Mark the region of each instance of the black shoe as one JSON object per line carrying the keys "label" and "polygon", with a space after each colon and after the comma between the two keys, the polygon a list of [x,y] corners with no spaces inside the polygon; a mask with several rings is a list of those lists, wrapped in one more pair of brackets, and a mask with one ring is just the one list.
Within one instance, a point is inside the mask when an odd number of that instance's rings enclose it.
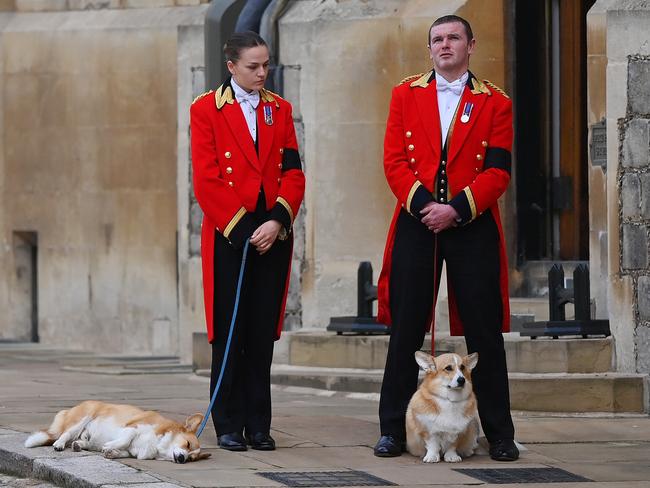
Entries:
{"label": "black shoe", "polygon": [[231,451],[246,451],[247,449],[246,442],[244,438],[241,433],[237,432],[229,433],[218,436],[218,445],[223,449]]}
{"label": "black shoe", "polygon": [[378,457],[396,457],[401,455],[406,450],[404,442],[391,435],[383,435],[378,441],[374,448],[374,455]]}
{"label": "black shoe", "polygon": [[252,449],[256,450],[269,451],[275,450],[276,448],[274,439],[268,434],[260,432],[251,435],[247,435],[247,440]]}
{"label": "black shoe", "polygon": [[516,461],[519,457],[519,451],[512,439],[506,439],[502,440],[498,440],[494,442],[490,443],[489,452],[490,456],[493,460],[502,461]]}

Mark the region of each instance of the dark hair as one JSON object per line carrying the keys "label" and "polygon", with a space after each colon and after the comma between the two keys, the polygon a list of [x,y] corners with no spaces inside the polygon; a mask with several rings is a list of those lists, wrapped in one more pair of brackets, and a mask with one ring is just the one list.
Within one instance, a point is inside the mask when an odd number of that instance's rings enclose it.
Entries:
{"label": "dark hair", "polygon": [[430,27],[428,33],[427,46],[429,46],[431,41],[431,31],[433,27],[444,24],[451,23],[460,23],[464,26],[466,34],[468,38],[468,42],[474,38],[473,34],[472,29],[468,21],[461,17],[456,15],[447,15],[436,19]]}
{"label": "dark hair", "polygon": [[242,32],[234,33],[224,44],[223,50],[226,60],[229,61],[235,62],[239,60],[243,50],[259,46],[267,46],[267,45],[263,38],[253,31],[246,31]]}

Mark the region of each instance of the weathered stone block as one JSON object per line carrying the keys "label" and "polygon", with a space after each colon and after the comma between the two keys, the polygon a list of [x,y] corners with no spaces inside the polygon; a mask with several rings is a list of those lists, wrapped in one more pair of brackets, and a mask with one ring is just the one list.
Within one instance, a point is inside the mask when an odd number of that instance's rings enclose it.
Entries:
{"label": "weathered stone block", "polygon": [[623,166],[628,167],[640,167],[648,165],[650,161],[650,121],[646,119],[632,119],[624,129],[623,152]]}
{"label": "weathered stone block", "polygon": [[636,174],[629,174],[622,177],[621,187],[622,207],[622,214],[624,218],[633,218],[638,217],[640,213],[641,191],[641,182],[639,176]]}
{"label": "weathered stone block", "polygon": [[629,63],[628,68],[628,95],[629,111],[633,113],[646,114],[650,114],[650,91],[647,89],[650,84],[650,59],[642,58],[632,58]]}
{"label": "weathered stone block", "polygon": [[650,173],[646,173],[639,176],[641,189],[640,214],[643,219],[650,219]]}
{"label": "weathered stone block", "polygon": [[124,465],[119,462],[106,459],[100,456],[95,455],[82,458],[78,457],[63,459],[38,459],[33,461],[33,476],[46,479],[60,486],[80,488],[97,488],[109,484],[120,484],[151,483],[161,481],[132,467]]}
{"label": "weathered stone block", "polygon": [[650,373],[650,327],[644,326],[639,326],[636,330],[637,365],[637,373]]}
{"label": "weathered stone block", "polygon": [[203,218],[203,214],[201,209],[197,202],[192,202],[190,210],[190,232],[194,234],[200,234],[201,230],[201,223]]}
{"label": "weathered stone block", "polygon": [[[638,282],[638,286],[637,295],[639,315],[641,320],[650,321],[650,276],[640,276]],[[648,352],[650,355],[650,350]]]}
{"label": "weathered stone block", "polygon": [[622,265],[624,269],[644,269],[648,264],[648,249],[647,232],[646,227],[632,224],[623,224],[623,231],[622,256]]}

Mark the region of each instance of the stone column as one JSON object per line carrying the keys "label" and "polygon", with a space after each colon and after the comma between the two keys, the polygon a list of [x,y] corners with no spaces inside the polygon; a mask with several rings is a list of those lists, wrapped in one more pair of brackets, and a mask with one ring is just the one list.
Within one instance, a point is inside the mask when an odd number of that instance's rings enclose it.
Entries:
{"label": "stone column", "polygon": [[616,340],[616,366],[620,371],[650,373],[650,266],[649,252],[650,210],[650,90],[650,45],[648,41],[648,26],[650,22],[650,5],[646,2],[627,0],[608,2],[606,18],[607,74],[606,91],[607,146],[607,198],[610,203],[607,216],[609,265],[608,304],[612,332]]}

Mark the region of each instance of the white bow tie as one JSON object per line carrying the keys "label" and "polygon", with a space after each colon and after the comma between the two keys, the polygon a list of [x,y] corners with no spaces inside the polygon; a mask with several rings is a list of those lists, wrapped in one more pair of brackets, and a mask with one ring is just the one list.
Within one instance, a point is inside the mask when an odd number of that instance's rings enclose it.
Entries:
{"label": "white bow tie", "polygon": [[248,102],[255,110],[259,104],[260,100],[260,96],[258,91],[254,91],[254,92],[235,95],[237,100],[239,104],[243,104],[241,103]]}
{"label": "white bow tie", "polygon": [[461,94],[464,88],[465,84],[460,78],[450,83],[443,79],[439,79],[437,82],[437,91],[442,92],[449,90],[450,91],[457,96]]}

